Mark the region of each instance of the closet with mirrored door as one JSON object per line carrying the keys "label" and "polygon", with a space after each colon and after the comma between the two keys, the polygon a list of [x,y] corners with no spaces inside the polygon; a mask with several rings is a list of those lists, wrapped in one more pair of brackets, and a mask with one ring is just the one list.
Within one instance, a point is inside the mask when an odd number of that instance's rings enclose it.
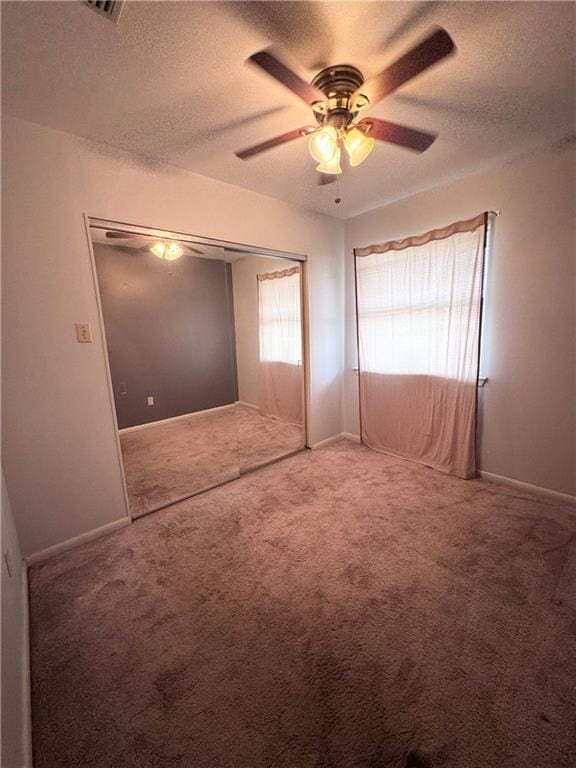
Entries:
{"label": "closet with mirrored door", "polygon": [[306,400],[305,257],[156,229],[88,218],[95,284],[99,298],[102,329],[107,352],[110,393],[115,412],[119,454],[123,467],[128,505],[133,519],[235,479],[306,448]]}

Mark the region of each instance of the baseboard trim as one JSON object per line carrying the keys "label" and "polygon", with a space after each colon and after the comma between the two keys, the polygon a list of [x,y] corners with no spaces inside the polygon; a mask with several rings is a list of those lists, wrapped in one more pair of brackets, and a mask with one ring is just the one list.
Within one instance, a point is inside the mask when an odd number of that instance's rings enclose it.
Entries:
{"label": "baseboard trim", "polygon": [[560,492],[531,484],[511,478],[480,470],[479,474],[481,478],[488,480],[492,482],[516,488],[560,502],[576,505],[576,496]]}
{"label": "baseboard trim", "polygon": [[235,404],[245,406],[259,411],[260,410],[259,406],[256,405],[245,401],[238,400]]}
{"label": "baseboard trim", "polygon": [[175,422],[192,418],[196,416],[201,416],[233,408],[235,404],[232,403],[221,406],[171,417],[165,419],[125,428],[119,429],[118,431],[121,435],[157,426],[161,426],[173,422]]}
{"label": "baseboard trim", "polygon": [[22,738],[23,740],[23,768],[32,768],[32,726],[31,703],[31,678],[30,655],[29,599],[27,565],[24,561],[22,571],[22,598],[24,607],[23,626],[23,646],[22,650],[23,672],[22,680],[23,726]]}
{"label": "baseboard trim", "polygon": [[67,540],[30,555],[25,558],[26,565],[31,566],[49,559],[65,551],[76,547],[131,524],[131,520],[127,517],[112,522],[93,530]]}
{"label": "baseboard trim", "polygon": [[352,433],[342,432],[337,434],[316,443],[311,446],[311,450],[315,450],[325,446],[329,445],[342,439],[349,440],[353,442],[360,443],[360,437]]}

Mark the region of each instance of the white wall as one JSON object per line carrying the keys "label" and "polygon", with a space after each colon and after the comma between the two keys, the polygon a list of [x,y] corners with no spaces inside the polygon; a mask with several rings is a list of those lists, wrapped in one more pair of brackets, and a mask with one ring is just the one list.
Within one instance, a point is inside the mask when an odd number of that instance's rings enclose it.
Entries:
{"label": "white wall", "polygon": [[[3,473],[2,476],[1,503],[1,550],[2,554],[1,573],[1,731],[1,765],[7,768],[22,768],[30,764],[29,693],[28,651],[26,645],[28,641],[27,624],[28,609],[26,571],[22,558]],[[9,574],[5,556],[11,564]]]}
{"label": "white wall", "polygon": [[501,209],[501,216],[496,219],[494,245],[488,290],[483,374],[490,380],[482,392],[483,408],[480,467],[485,471],[565,493],[576,494],[576,365],[575,353],[576,185],[576,152],[567,149],[547,152],[449,183],[346,221],[346,334],[343,424],[346,431],[359,433],[357,379],[352,370],[357,363],[352,248],[422,233],[491,209]]}
{"label": "white wall", "polygon": [[[4,466],[24,556],[28,556],[126,517],[114,428],[114,419],[105,376],[105,355],[99,330],[96,299],[82,214],[305,254],[309,255],[310,361],[310,430],[313,443],[340,431],[341,376],[343,365],[343,223],[256,193],[170,167],[138,165],[126,155],[89,144],[73,136],[24,121],[9,118],[4,120],[3,152],[4,388]],[[90,322],[95,343],[79,345],[74,340],[73,323],[80,321]]]}
{"label": "white wall", "polygon": [[239,400],[255,405],[259,404],[259,314],[257,280],[257,273],[279,270],[292,266],[290,262],[255,256],[248,256],[232,263],[232,274],[237,365]]}

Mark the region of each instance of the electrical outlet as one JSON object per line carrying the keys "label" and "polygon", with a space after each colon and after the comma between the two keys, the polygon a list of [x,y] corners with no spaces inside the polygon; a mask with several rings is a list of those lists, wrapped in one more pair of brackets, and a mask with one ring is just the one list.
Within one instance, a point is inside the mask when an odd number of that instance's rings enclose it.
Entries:
{"label": "electrical outlet", "polygon": [[87,323],[75,323],[76,338],[78,343],[91,343],[92,339],[90,325]]}
{"label": "electrical outlet", "polygon": [[154,404],[154,397],[152,396],[148,396],[147,401],[148,406],[153,406]]}

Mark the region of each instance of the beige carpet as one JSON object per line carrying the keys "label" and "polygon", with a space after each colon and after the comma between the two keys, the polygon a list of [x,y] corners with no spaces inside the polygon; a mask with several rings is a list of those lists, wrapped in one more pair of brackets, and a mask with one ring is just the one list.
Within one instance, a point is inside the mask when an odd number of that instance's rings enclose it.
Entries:
{"label": "beige carpet", "polygon": [[196,414],[188,418],[120,434],[120,438],[127,489],[132,516],[138,517],[162,506],[225,482],[240,475],[236,419],[234,408],[205,414]]}
{"label": "beige carpet", "polygon": [[137,431],[120,433],[120,438],[127,488],[132,516],[137,517],[186,497],[228,481],[238,476],[242,472],[281,457],[304,447],[304,432],[302,428],[274,418],[264,417],[255,409],[238,404],[233,408],[204,414],[200,413],[185,419],[148,427]]}
{"label": "beige carpet", "polygon": [[464,481],[342,441],[315,452],[305,452],[143,519],[129,527],[30,569],[31,637],[35,768],[573,768],[576,751],[576,517],[573,509],[479,480]]}
{"label": "beige carpet", "polygon": [[304,448],[305,442],[304,428],[280,419],[261,415],[258,410],[238,403],[236,410],[241,472],[248,470]]}

